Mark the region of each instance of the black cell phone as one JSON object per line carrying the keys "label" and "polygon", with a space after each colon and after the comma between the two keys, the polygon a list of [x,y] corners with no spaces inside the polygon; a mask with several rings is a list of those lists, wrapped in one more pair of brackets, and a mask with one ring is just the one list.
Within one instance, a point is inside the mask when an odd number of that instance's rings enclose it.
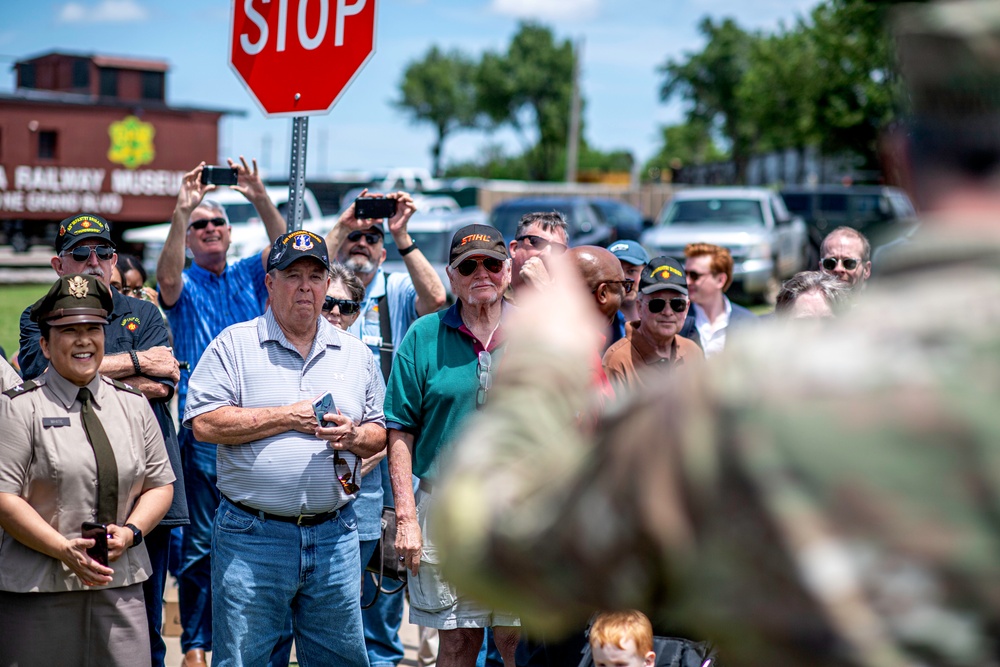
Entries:
{"label": "black cell phone", "polygon": [[385,219],[393,217],[396,213],[397,209],[397,200],[394,198],[380,197],[363,197],[355,199],[355,218],[360,219]]}
{"label": "black cell phone", "polygon": [[201,173],[201,183],[228,186],[238,184],[238,169],[225,166],[205,166]]}
{"label": "black cell phone", "polygon": [[86,550],[87,554],[97,562],[107,567],[109,564],[108,543],[107,538],[107,528],[106,524],[90,522],[83,522],[82,527],[82,537],[88,539],[95,539],[95,545]]}

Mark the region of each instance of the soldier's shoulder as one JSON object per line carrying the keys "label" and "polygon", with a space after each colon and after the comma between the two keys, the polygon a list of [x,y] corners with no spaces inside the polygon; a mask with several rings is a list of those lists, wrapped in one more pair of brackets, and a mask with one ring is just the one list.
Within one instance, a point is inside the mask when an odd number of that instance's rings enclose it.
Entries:
{"label": "soldier's shoulder", "polygon": [[26,381],[1,393],[9,398],[13,399],[20,396],[25,395],[42,387],[45,383],[44,377],[40,377],[33,380]]}
{"label": "soldier's shoulder", "polygon": [[129,393],[138,396],[143,397],[143,394],[138,390],[133,387],[118,380],[102,376],[101,375],[103,381],[114,388],[115,390]]}

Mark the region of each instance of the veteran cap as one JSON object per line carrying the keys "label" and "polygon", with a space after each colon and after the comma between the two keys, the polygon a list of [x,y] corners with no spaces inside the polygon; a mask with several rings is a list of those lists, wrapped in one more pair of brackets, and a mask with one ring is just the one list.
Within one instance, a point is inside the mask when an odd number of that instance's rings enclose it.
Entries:
{"label": "veteran cap", "polygon": [[116,247],[111,239],[111,224],[99,215],[87,213],[82,213],[64,219],[60,224],[55,243],[56,254],[60,254],[81,242],[91,238],[103,240],[112,247]]}
{"label": "veteran cap", "polygon": [[449,265],[454,268],[468,257],[475,256],[486,256],[505,261],[508,257],[507,248],[502,235],[496,228],[488,225],[474,224],[459,229],[454,235],[451,243]]}
{"label": "veteran cap", "polygon": [[330,265],[327,246],[323,238],[309,231],[300,230],[287,233],[277,239],[272,246],[268,259],[267,270],[283,270],[296,261],[305,258],[313,258],[319,261],[329,271]]}
{"label": "veteran cap", "polygon": [[664,290],[673,290],[685,295],[689,294],[683,268],[679,261],[671,257],[661,256],[653,259],[643,268],[639,283],[639,291],[644,294],[648,294]]}
{"label": "veteran cap", "polygon": [[44,297],[34,304],[30,312],[30,319],[34,322],[45,322],[52,326],[62,326],[80,323],[106,324],[108,316],[113,310],[113,297],[108,287],[95,276],[80,274],[67,274],[57,279]]}

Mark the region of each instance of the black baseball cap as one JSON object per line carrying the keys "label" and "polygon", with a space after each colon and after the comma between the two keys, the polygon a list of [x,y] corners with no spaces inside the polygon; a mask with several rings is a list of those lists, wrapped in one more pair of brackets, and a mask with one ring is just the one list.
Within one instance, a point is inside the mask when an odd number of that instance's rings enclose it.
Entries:
{"label": "black baseball cap", "polygon": [[641,293],[648,294],[664,290],[673,290],[688,296],[687,284],[683,267],[679,261],[671,257],[661,256],[654,258],[643,268],[639,283],[639,289]]}
{"label": "black baseball cap", "polygon": [[283,270],[296,261],[304,258],[311,257],[319,260],[328,271],[330,267],[327,246],[323,238],[309,231],[300,230],[287,233],[278,238],[272,246],[268,259],[267,270]]}
{"label": "black baseball cap", "polygon": [[29,316],[32,322],[44,321],[53,326],[60,326],[83,323],[107,324],[107,317],[113,310],[113,297],[108,287],[94,275],[74,274],[66,274],[55,281],[45,296],[33,305]]}
{"label": "black baseball cap", "polygon": [[508,259],[507,247],[501,233],[495,228],[489,225],[473,224],[460,229],[454,234],[451,244],[449,264],[452,268],[456,268],[465,259],[472,256],[486,256],[501,260]]}
{"label": "black baseball cap", "polygon": [[56,254],[61,254],[81,242],[91,238],[100,239],[104,241],[114,249],[115,246],[111,239],[111,224],[104,218],[95,214],[81,213],[65,219],[61,222],[55,243]]}

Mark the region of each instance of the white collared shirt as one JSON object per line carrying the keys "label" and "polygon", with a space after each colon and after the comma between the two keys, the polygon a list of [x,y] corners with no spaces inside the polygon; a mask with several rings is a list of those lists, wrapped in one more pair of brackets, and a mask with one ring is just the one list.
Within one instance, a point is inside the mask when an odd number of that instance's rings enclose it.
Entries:
{"label": "white collared shirt", "polygon": [[725,346],[727,329],[732,311],[732,305],[728,298],[723,296],[725,307],[724,311],[719,315],[715,322],[710,322],[703,309],[699,305],[691,303],[695,314],[695,326],[699,334],[702,343],[702,347],[706,358],[710,358],[722,352]]}

